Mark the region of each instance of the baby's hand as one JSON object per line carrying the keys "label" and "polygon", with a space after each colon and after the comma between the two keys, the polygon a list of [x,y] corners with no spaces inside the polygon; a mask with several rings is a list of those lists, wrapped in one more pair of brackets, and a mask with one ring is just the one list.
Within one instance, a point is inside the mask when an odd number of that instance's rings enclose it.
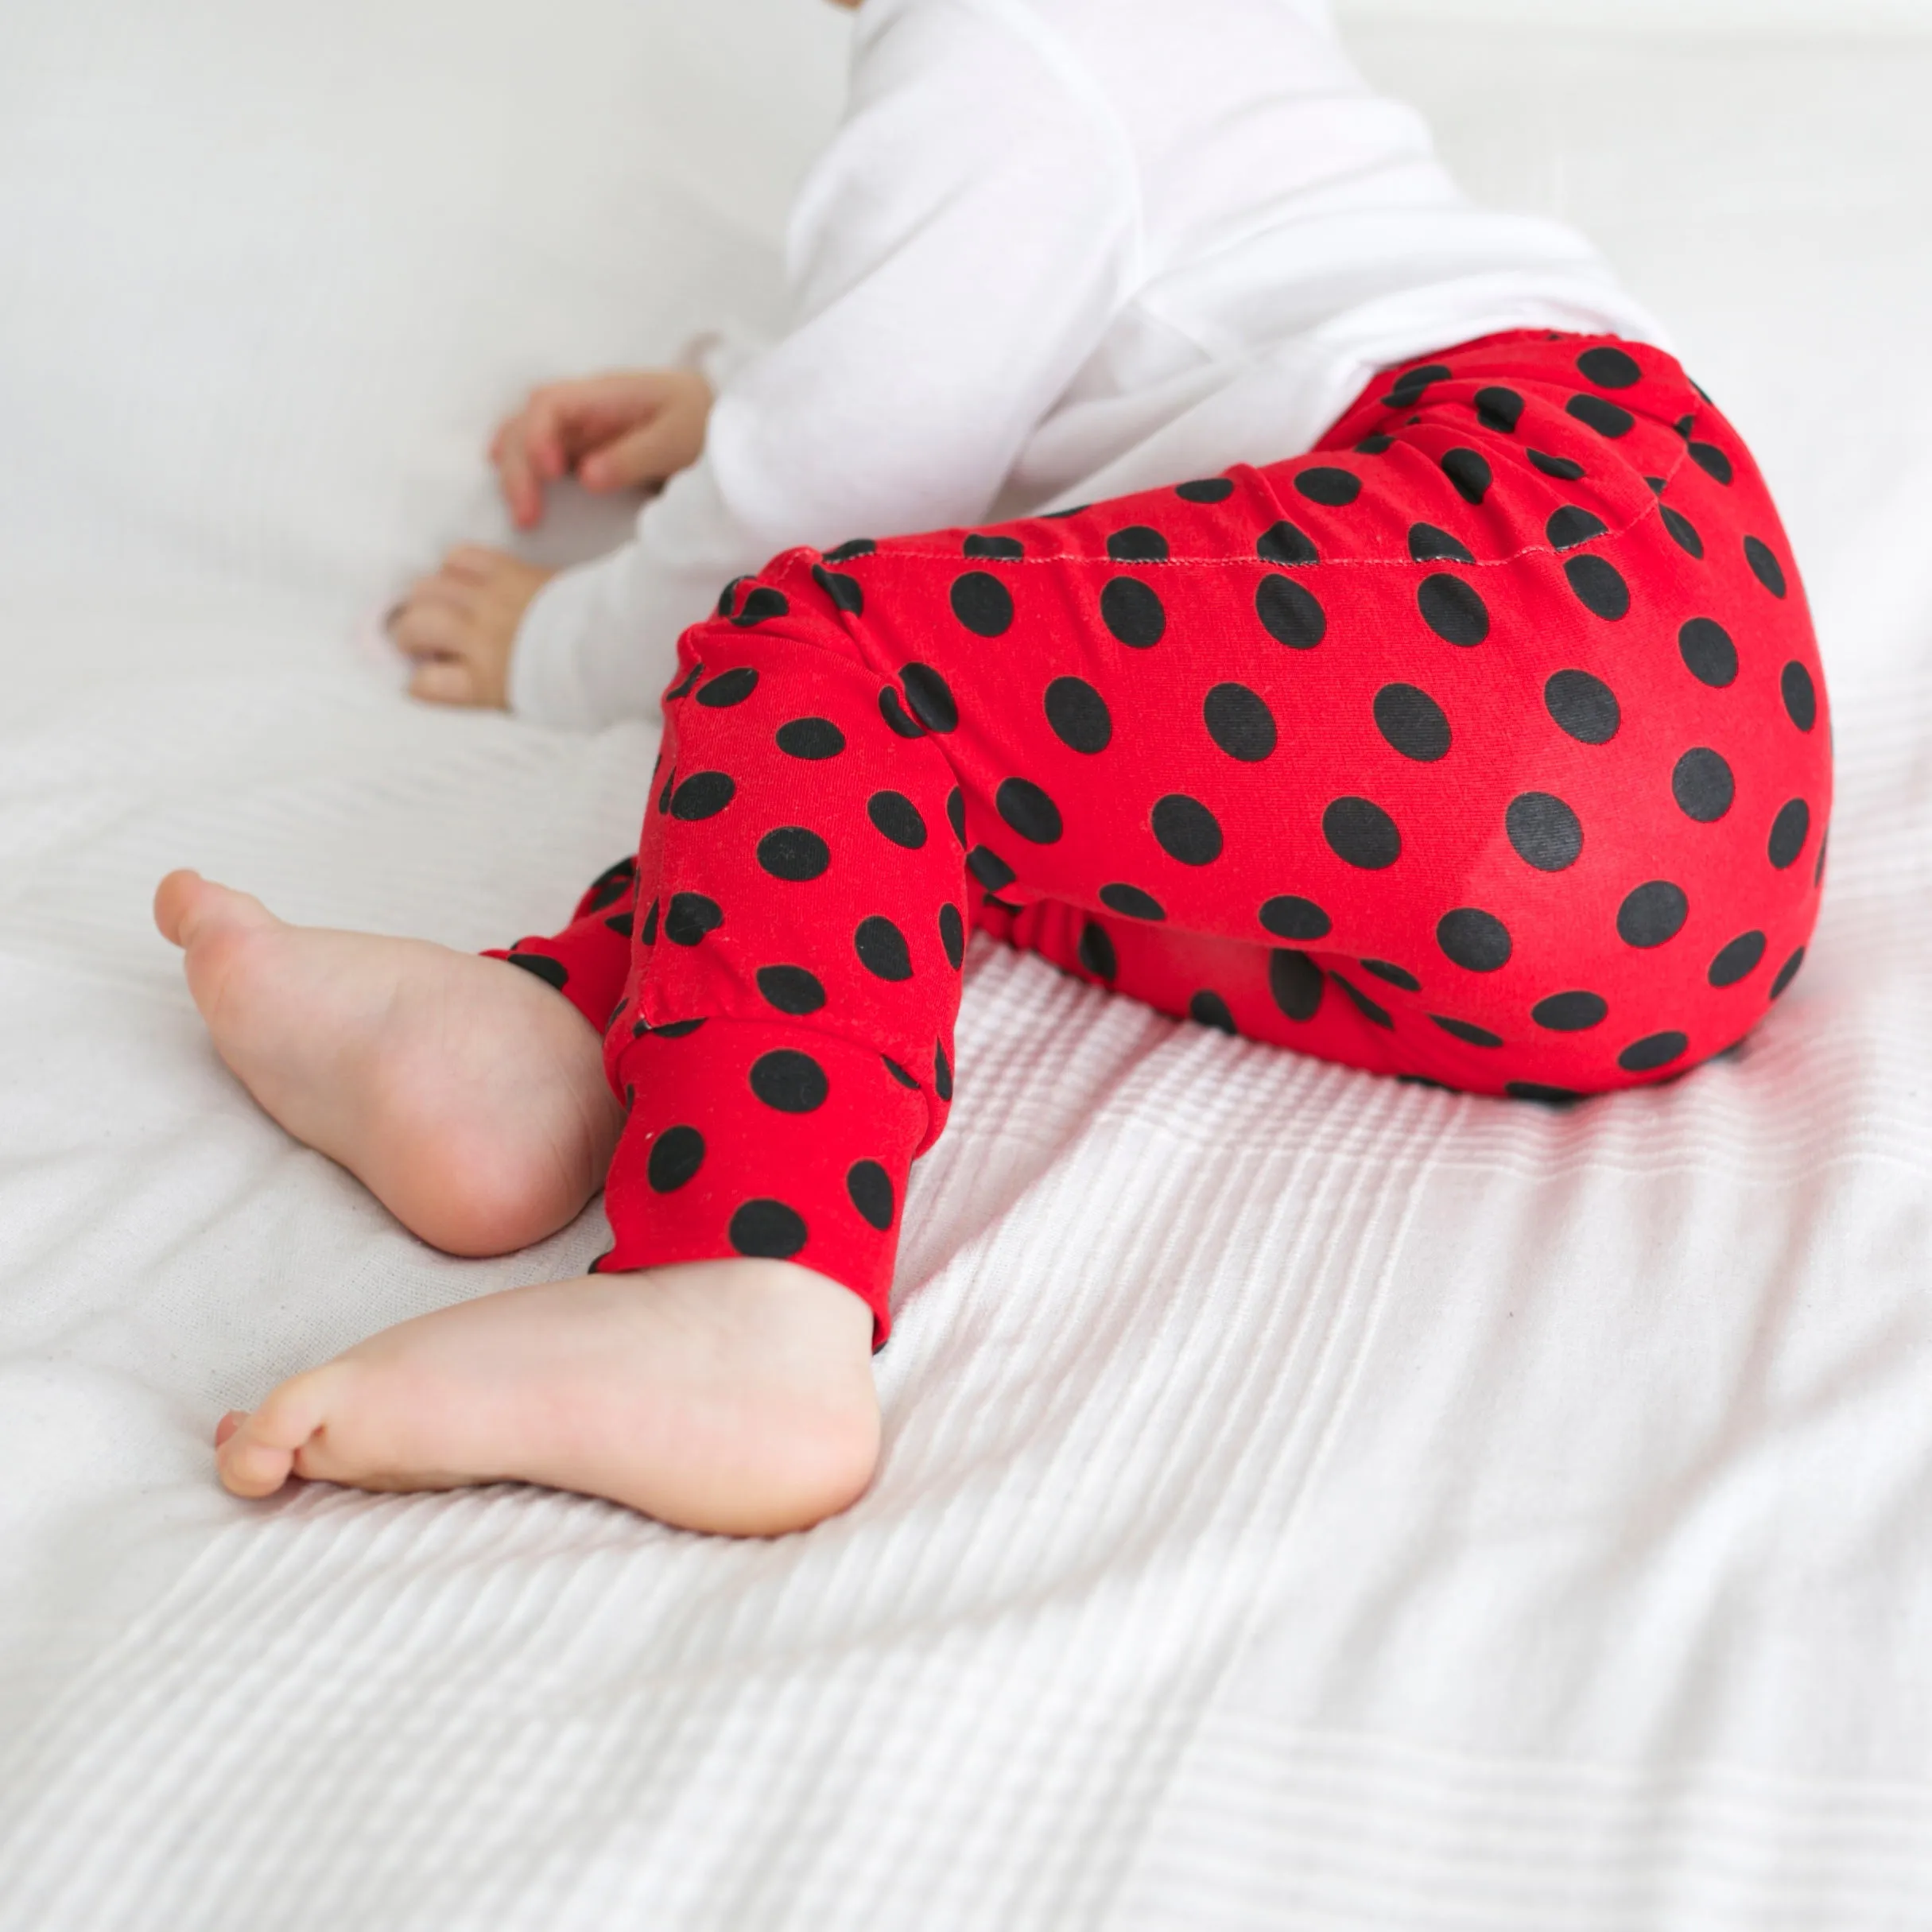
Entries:
{"label": "baby's hand", "polygon": [[526,607],[553,573],[491,549],[465,545],[450,551],[437,572],[416,583],[390,616],[388,627],[398,646],[416,663],[409,689],[415,697],[436,704],[506,708],[509,661],[518,627]]}
{"label": "baby's hand", "polygon": [[542,518],[544,486],[568,474],[592,492],[658,484],[696,461],[702,450],[713,395],[706,378],[693,369],[617,372],[544,386],[533,392],[522,407],[500,425],[489,448],[506,504],[518,528],[530,529]]}

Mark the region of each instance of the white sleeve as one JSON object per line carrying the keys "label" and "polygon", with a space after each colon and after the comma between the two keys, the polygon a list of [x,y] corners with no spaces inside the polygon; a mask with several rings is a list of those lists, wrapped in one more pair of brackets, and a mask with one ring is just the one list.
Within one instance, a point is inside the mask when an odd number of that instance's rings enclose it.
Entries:
{"label": "white sleeve", "polygon": [[862,16],[852,107],[840,134],[805,184],[793,218],[788,251],[795,324],[785,339],[735,370],[714,406],[704,457],[642,511],[634,541],[608,557],[553,579],[526,613],[510,669],[511,708],[541,722],[580,726],[655,713],[682,629],[708,614],[724,584],[785,549],[968,522],[985,515],[1028,439],[1091,353],[1137,271],[1139,200],[1131,153],[1102,99],[1017,0],[871,0]]}

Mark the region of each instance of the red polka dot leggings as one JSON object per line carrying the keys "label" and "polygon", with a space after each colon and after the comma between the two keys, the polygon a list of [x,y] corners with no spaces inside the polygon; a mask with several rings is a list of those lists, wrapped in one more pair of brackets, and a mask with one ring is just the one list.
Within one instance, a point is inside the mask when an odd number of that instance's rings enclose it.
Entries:
{"label": "red polka dot leggings", "polygon": [[1379,378],[1310,454],[1040,519],[786,554],[725,592],[717,616],[685,634],[639,854],[598,881],[566,932],[514,949],[605,1033],[607,1072],[629,1114],[607,1185],[613,1271],[736,1254],[789,1258],[852,1286],[874,1310],[882,1338],[908,1167],[942,1132],[953,1089],[953,1030],[970,925],[1171,1014],[1353,1065],[1478,1092],[1554,1101],[1673,1076],[1741,1039],[1793,980],[1816,917],[1832,782],[1823,685],[1803,594],[1764,483],[1734,431],[1667,355],[1611,339],[1517,332],[1466,345]]}

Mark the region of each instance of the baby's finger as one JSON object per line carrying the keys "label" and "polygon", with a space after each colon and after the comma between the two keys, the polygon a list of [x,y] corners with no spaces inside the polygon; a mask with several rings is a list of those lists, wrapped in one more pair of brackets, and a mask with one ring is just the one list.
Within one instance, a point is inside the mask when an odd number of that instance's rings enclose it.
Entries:
{"label": "baby's finger", "polygon": [[461,654],[467,643],[471,626],[464,615],[447,603],[425,599],[412,602],[391,627],[391,634],[398,648],[412,658],[436,658]]}
{"label": "baby's finger", "polygon": [[514,523],[519,528],[530,528],[541,519],[543,504],[541,483],[532,465],[527,446],[527,423],[514,420],[501,432],[491,452],[497,467],[500,489]]}
{"label": "baby's finger", "polygon": [[456,658],[435,658],[420,664],[410,679],[409,693],[420,700],[454,706],[472,706],[478,702],[473,676],[467,665]]}
{"label": "baby's finger", "polygon": [[466,544],[453,546],[444,556],[438,577],[467,603],[473,588],[487,582],[505,563],[514,561],[504,553],[482,545]]}
{"label": "baby's finger", "polygon": [[587,489],[599,491],[662,482],[692,461],[692,429],[675,411],[666,411],[649,423],[611,442],[585,458],[578,469],[580,480]]}

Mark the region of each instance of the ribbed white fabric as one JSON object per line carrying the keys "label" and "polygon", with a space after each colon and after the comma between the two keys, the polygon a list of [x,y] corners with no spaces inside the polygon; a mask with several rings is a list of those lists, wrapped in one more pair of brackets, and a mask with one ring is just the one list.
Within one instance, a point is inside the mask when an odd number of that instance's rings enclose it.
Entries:
{"label": "ribbed white fabric", "polygon": [[[424,1251],[344,1175],[270,1125],[216,1063],[145,906],[161,871],[192,862],[299,918],[483,944],[541,924],[631,837],[654,746],[641,725],[585,739],[406,706],[346,653],[336,617],[454,512],[435,489],[387,530],[350,486],[439,449],[453,396],[502,378],[499,317],[445,314],[431,285],[398,329],[315,222],[223,312],[231,213],[185,197],[166,248],[134,257],[108,184],[182,179],[190,140],[250,154],[235,189],[368,165],[368,147],[319,158],[305,96],[223,118],[217,77],[262,15],[207,0],[170,10],[200,87],[188,130],[108,140],[146,14],[47,2],[0,83],[0,273],[33,261],[39,306],[0,305],[0,417],[37,457],[65,398],[64,463],[0,531],[0,1926],[6,1932],[541,1932],[1286,1927],[1291,1932],[1904,1932],[1932,1914],[1932,393],[1918,378],[1932,328],[1932,156],[1926,52],[1435,33],[1364,42],[1381,76],[1422,99],[1479,192],[1568,200],[1768,457],[1825,621],[1843,781],[1825,918],[1808,969],[1744,1053],[1672,1087],[1559,1113],[1385,1084],[1174,1025],[989,947],[972,957],[953,1131],[915,1173],[894,1341],[879,1361],[889,1441],[875,1491],[846,1518],[782,1542],[737,1544],[671,1533],[606,1506],[518,1489],[392,1499],[314,1488],[245,1507],[214,1488],[206,1439],[219,1413],[377,1326],[496,1286],[576,1271],[603,1244],[597,1214],[527,1255],[460,1263]],[[112,283],[144,319],[96,384],[59,389],[48,320]],[[44,177],[14,164],[72,130],[12,109],[54,52],[91,83],[97,141]],[[434,118],[417,14],[334,13],[330,33],[399,61],[395,99]],[[450,57],[467,84],[516,97],[515,35],[486,7]],[[362,342],[367,386],[303,387],[298,345]],[[400,130],[375,117],[397,224],[429,205]],[[312,467],[274,479],[245,423],[270,405]],[[123,463],[194,405],[214,425],[169,467]],[[696,26],[678,54],[695,91],[716,47]],[[68,223],[73,260],[23,245]],[[597,30],[636,52],[615,0]],[[447,236],[436,273],[480,269]],[[394,226],[356,245],[397,265]]]}

